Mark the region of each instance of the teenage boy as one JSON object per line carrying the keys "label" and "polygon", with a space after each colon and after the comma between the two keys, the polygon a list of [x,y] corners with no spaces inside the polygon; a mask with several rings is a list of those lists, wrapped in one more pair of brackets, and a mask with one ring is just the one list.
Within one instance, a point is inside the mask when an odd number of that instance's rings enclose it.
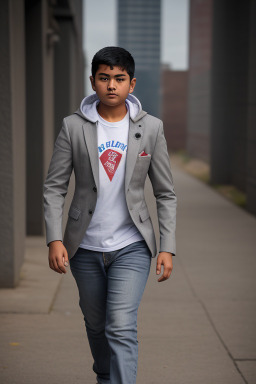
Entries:
{"label": "teenage boy", "polygon": [[[135,65],[131,54],[123,48],[115,47],[106,47],[96,53],[92,62],[91,86],[96,93],[83,99],[79,109],[74,113],[63,120],[62,128],[55,143],[54,150],[44,188],[44,201],[47,241],[49,248],[49,267],[59,273],[66,273],[66,268],[69,264],[78,287],[80,299],[79,303],[84,319],[89,343],[94,361],[93,370],[97,375],[97,383],[126,384],[136,383],[138,352],[137,329],[137,312],[149,274],[152,258],[156,256],[156,245],[155,236],[144,195],[144,186],[147,173],[151,181],[156,200],[160,234],[160,252],[157,258],[156,273],[160,275],[162,264],[165,270],[157,281],[161,282],[169,278],[173,267],[172,257],[175,253],[176,198],[162,121],[144,112],[138,99],[132,95],[136,82],[134,75]],[[62,235],[63,206],[72,169],[75,174],[75,189],[63,240]]]}

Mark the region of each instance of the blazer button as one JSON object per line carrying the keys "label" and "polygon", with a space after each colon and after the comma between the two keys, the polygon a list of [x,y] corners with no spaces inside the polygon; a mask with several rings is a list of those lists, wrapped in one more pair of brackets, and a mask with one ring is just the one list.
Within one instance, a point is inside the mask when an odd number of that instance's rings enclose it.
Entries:
{"label": "blazer button", "polygon": [[93,188],[94,193],[95,192],[97,192],[97,189],[95,185]]}
{"label": "blazer button", "polygon": [[90,209],[88,212],[91,216],[93,214],[93,210]]}
{"label": "blazer button", "polygon": [[135,132],[135,138],[138,139],[141,137],[141,134],[137,132],[136,134]]}

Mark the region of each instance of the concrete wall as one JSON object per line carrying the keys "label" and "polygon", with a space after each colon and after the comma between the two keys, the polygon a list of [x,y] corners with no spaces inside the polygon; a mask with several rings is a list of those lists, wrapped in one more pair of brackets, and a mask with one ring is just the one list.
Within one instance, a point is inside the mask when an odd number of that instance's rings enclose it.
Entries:
{"label": "concrete wall", "polygon": [[31,0],[26,2],[26,101],[27,129],[26,134],[27,148],[26,152],[27,166],[27,234],[32,235],[39,235],[43,234],[44,228],[44,224],[42,204],[42,193],[44,177],[53,146],[54,116],[54,95],[53,72],[53,50],[54,46],[49,44],[47,38],[47,32],[50,26],[50,15],[46,1],[40,0]]}
{"label": "concrete wall", "polygon": [[[0,42],[1,46],[0,69],[0,129],[1,133],[0,150],[1,165],[0,170],[0,210],[1,214],[0,229],[1,250],[0,255],[1,268],[0,273],[0,287],[14,287],[18,284],[20,271],[24,255],[24,242],[26,234],[31,235],[43,235],[45,231],[43,212],[43,186],[52,153],[54,141],[56,134],[60,129],[60,125],[55,129],[56,116],[55,107],[56,93],[61,94],[61,102],[64,106],[61,110],[62,118],[77,109],[83,96],[84,72],[84,66],[82,42],[82,0],[58,0],[54,1],[34,0],[2,0],[0,4]],[[55,15],[56,11],[69,14],[69,26],[66,32],[64,46],[68,48],[64,55],[63,60],[54,65],[56,45],[62,40],[61,28]],[[63,75],[57,89],[56,73]],[[68,88],[63,87],[68,82]]]}
{"label": "concrete wall", "polygon": [[54,11],[54,16],[58,24],[58,30],[59,40],[55,47],[54,54],[54,85],[55,89],[54,94],[55,118],[55,137],[58,135],[63,118],[68,114],[74,111],[79,107],[81,98],[84,96],[84,60],[82,48],[82,2],[77,0],[72,2],[72,8],[64,8],[60,1]]}
{"label": "concrete wall", "polygon": [[227,0],[190,0],[190,59],[189,82],[188,142],[187,146],[189,153],[196,157],[201,158],[209,162],[211,171],[210,179],[213,184],[231,184],[244,191],[247,197],[247,209],[256,214],[256,138],[255,134],[256,118],[256,6],[255,0],[248,0],[231,2]]}
{"label": "concrete wall", "polygon": [[23,261],[24,249],[25,223],[25,146],[25,88],[24,81],[25,77],[24,52],[24,9],[22,1],[8,0],[1,1],[0,22],[0,41],[1,49],[0,72],[0,128],[1,132],[0,149],[0,157],[1,161],[0,174],[1,183],[0,184],[0,210],[1,214],[0,229],[0,261],[1,265],[0,272],[0,286],[7,287],[12,287],[16,286],[19,280],[19,271]]}
{"label": "concrete wall", "polygon": [[249,72],[248,89],[248,122],[247,145],[247,207],[252,213],[256,214],[256,2],[251,0],[250,5],[250,20],[249,37],[250,41],[249,50],[249,67],[248,74]]}
{"label": "concrete wall", "polygon": [[45,233],[42,200],[42,190],[53,148],[54,142],[60,130],[62,119],[77,109],[83,96],[84,74],[84,64],[82,48],[82,0],[65,1],[59,0],[51,5],[43,0],[26,0],[26,32],[27,82],[26,86],[27,92],[27,194],[27,234],[34,235],[41,235]]}
{"label": "concrete wall", "polygon": [[246,177],[247,127],[248,105],[248,96],[249,38],[249,21],[250,1],[233,2],[231,7],[228,0],[214,1],[213,18],[212,75],[211,84],[212,88],[211,119],[211,179],[213,183],[235,184],[240,190],[246,191]]}

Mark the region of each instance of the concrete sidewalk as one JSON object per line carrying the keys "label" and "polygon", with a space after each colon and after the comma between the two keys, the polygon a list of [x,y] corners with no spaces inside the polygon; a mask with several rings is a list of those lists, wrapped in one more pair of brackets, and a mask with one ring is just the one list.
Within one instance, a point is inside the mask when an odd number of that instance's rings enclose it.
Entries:
{"label": "concrete sidewalk", "polygon": [[[177,254],[174,258],[174,268],[170,279],[159,284],[155,272],[156,259],[152,260],[151,272],[139,310],[138,319],[139,358],[137,384],[231,384],[256,383],[256,307],[255,303],[256,289],[256,218],[232,204],[209,187],[173,166],[173,173],[178,200],[177,241]],[[47,250],[43,238],[28,238],[26,260],[22,269],[22,278],[20,286],[13,290],[0,290],[1,326],[0,383],[5,384],[95,384],[95,375],[92,371],[92,362],[81,312],[78,303],[77,287],[70,271],[65,275],[56,274],[48,268]],[[147,200],[154,218],[155,208],[151,188],[147,182]]]}

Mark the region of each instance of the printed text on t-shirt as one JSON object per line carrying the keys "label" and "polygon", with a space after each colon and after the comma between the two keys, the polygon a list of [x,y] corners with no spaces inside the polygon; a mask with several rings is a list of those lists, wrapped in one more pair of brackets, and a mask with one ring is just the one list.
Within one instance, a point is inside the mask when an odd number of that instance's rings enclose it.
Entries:
{"label": "printed text on t-shirt", "polygon": [[123,151],[127,151],[127,145],[118,141],[112,140],[113,141],[108,141],[104,143],[106,144],[100,144],[102,145],[98,146],[99,153],[103,152],[106,148],[111,148],[109,147],[115,148],[119,148]]}

